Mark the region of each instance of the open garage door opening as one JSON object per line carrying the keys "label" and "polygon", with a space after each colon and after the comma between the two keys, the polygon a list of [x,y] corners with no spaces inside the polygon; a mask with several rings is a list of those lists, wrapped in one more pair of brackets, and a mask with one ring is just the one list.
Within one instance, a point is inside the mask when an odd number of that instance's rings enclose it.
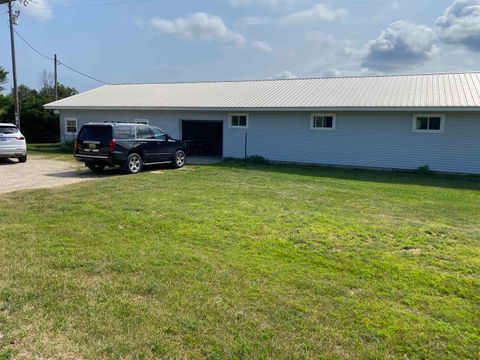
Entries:
{"label": "open garage door opening", "polygon": [[182,139],[187,145],[187,155],[194,156],[204,156],[221,158],[223,151],[223,123],[220,121],[188,121],[182,120]]}

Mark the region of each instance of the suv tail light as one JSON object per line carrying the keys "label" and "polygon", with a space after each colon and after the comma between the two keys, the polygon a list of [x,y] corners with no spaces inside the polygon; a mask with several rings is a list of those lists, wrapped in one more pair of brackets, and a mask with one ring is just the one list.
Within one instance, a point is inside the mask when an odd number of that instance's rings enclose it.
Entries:
{"label": "suv tail light", "polygon": [[75,150],[80,150],[80,142],[77,138],[75,141]]}
{"label": "suv tail light", "polygon": [[16,140],[24,140],[26,139],[22,136],[16,136]]}
{"label": "suv tail light", "polygon": [[114,152],[116,147],[116,140],[113,138],[112,138],[109,143],[109,152]]}

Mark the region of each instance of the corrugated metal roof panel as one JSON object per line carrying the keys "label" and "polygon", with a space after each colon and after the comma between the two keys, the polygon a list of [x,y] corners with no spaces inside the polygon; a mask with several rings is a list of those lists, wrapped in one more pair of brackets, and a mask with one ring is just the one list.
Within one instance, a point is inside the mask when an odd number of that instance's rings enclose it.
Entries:
{"label": "corrugated metal roof panel", "polygon": [[340,109],[438,108],[473,109],[480,108],[480,72],[435,74],[329,78],[211,82],[140,84],[120,84],[108,85],[46,105],[48,109],[103,108],[182,109],[303,109]]}

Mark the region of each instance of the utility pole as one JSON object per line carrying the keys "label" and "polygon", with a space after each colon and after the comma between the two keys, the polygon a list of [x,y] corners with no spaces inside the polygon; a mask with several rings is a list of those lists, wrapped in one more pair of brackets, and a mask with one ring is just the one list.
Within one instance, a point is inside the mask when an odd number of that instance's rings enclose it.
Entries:
{"label": "utility pole", "polygon": [[57,56],[58,55],[54,54],[54,81],[55,97],[55,101],[59,100],[58,99],[58,79],[57,66],[58,68]]}
{"label": "utility pole", "polygon": [[13,28],[15,20],[14,21],[14,16],[12,9],[12,0],[8,0],[9,21],[10,29],[11,48],[12,62],[13,81],[14,93],[15,115],[15,122],[16,126],[20,129],[20,115],[19,100],[17,80],[16,61],[15,51],[14,32],[14,28]]}

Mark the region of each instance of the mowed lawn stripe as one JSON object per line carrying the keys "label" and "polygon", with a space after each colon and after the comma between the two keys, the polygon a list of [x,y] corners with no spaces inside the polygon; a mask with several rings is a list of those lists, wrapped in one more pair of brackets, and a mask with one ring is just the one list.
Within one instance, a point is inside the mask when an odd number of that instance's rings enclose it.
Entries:
{"label": "mowed lawn stripe", "polygon": [[0,220],[0,358],[60,357],[65,358],[333,358],[388,357],[429,358],[476,357],[479,343],[480,187],[478,179],[423,177],[418,175],[285,166],[251,165],[248,169],[228,164],[144,173],[137,176],[119,176],[56,189],[19,192],[1,196]]}

